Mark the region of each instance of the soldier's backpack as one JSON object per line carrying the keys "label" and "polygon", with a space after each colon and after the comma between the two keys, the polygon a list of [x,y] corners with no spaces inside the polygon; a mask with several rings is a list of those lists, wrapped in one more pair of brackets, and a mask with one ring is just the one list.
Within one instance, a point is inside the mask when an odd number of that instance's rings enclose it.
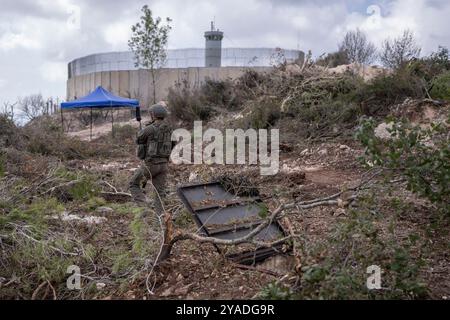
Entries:
{"label": "soldier's backpack", "polygon": [[153,139],[149,139],[147,147],[147,157],[151,159],[154,158],[164,158],[168,159],[170,157],[172,149],[172,143],[171,139],[172,133],[172,128],[166,123],[163,122],[155,126],[155,131]]}

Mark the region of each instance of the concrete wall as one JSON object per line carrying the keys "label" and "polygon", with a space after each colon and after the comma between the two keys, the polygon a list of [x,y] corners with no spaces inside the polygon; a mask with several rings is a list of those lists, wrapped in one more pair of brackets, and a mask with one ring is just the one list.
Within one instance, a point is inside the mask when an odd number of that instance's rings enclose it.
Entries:
{"label": "concrete wall", "polygon": [[[115,94],[120,96],[138,99],[143,107],[151,105],[153,101],[153,87],[151,73],[149,70],[141,70],[99,72],[73,77],[67,81],[67,101],[82,97],[93,91],[96,87],[100,85]],[[246,68],[240,67],[232,67],[210,68],[195,67],[193,68],[181,68],[161,69],[156,71],[156,101],[164,100],[167,96],[170,87],[174,86],[177,82],[187,81],[191,87],[198,86],[208,78],[215,80],[235,79],[242,75]],[[254,67],[251,69],[261,72],[269,71],[272,67]]]}
{"label": "concrete wall", "polygon": [[[207,55],[216,60],[213,66],[232,67],[270,67],[274,64],[273,58],[281,55],[289,62],[299,61],[300,65],[304,59],[304,51],[274,48],[221,48],[221,41],[212,40],[206,42],[206,48],[171,49],[167,50],[167,60],[165,61],[164,68],[178,68],[209,67],[209,64],[205,64],[205,60]],[[78,58],[69,63],[68,68],[69,78],[98,72],[109,71],[124,71],[137,70],[133,53],[128,50],[123,52],[110,52],[100,53]],[[212,34],[216,35],[221,33],[213,32]]]}

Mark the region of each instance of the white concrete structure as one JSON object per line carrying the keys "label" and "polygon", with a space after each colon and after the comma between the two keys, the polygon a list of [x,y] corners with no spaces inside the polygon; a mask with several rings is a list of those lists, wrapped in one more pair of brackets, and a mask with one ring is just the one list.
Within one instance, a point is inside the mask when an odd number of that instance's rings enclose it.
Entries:
{"label": "white concrete structure", "polygon": [[[278,48],[222,48],[221,44],[223,36],[222,32],[214,29],[212,24],[212,30],[205,33],[205,48],[176,49],[167,51],[167,61],[157,70],[156,100],[162,100],[166,98],[169,88],[180,82],[187,81],[191,86],[198,86],[208,78],[215,80],[234,79],[240,76],[247,67],[263,72],[284,61],[291,62],[304,60],[304,52],[297,50],[286,50]],[[146,106],[152,103],[153,99],[152,93],[153,91],[151,78],[149,70],[138,69],[135,65],[133,52],[111,52],[90,55],[73,60],[68,66],[67,101],[84,96],[100,85],[115,94],[125,97],[139,99],[142,106]]]}

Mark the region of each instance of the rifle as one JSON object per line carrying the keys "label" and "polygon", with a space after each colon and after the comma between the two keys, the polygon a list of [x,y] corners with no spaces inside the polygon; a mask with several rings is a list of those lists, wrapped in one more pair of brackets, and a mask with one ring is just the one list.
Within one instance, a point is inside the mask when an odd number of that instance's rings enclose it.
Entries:
{"label": "rifle", "polygon": [[140,130],[142,130],[142,122],[141,122],[142,120],[140,107],[137,107],[136,110],[136,119],[140,124]]}

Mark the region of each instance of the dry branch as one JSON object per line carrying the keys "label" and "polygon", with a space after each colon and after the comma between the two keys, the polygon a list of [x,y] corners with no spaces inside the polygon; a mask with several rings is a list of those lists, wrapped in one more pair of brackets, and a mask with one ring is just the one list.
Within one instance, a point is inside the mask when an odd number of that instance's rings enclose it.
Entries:
{"label": "dry branch", "polygon": [[179,241],[186,240],[192,240],[201,243],[208,243],[217,245],[232,246],[248,243],[263,247],[273,247],[292,238],[292,235],[275,241],[271,243],[264,242],[253,240],[257,235],[279,217],[284,210],[295,209],[302,210],[315,208],[321,206],[335,206],[340,205],[343,201],[335,200],[348,191],[353,191],[357,192],[346,199],[351,201],[356,199],[360,190],[382,172],[376,171],[358,185],[354,187],[327,197],[301,202],[298,201],[281,205],[271,213],[272,214],[259,225],[245,236],[237,239],[231,240],[220,239],[212,237],[205,237],[195,233],[189,233],[182,230],[175,229],[173,225],[172,216],[169,212],[165,211],[164,218],[164,240],[161,252],[156,262],[157,264],[169,257],[174,244]]}
{"label": "dry branch", "polygon": [[284,217],[282,220],[282,224],[286,226],[289,233],[292,238],[294,243],[293,246],[293,253],[295,261],[296,264],[294,270],[298,273],[300,273],[302,265],[301,258],[301,253],[298,252],[296,245],[295,238],[296,238],[294,228],[292,224],[288,218]]}

